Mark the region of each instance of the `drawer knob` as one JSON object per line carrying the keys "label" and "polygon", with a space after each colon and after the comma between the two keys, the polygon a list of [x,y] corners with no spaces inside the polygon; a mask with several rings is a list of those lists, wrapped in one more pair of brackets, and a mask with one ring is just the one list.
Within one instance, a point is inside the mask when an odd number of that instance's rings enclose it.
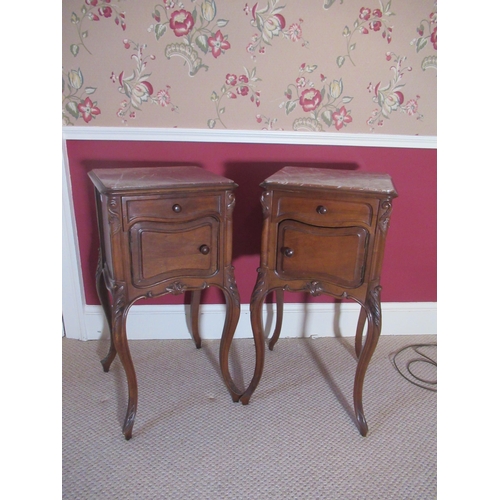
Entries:
{"label": "drawer knob", "polygon": [[327,208],[325,206],[321,205],[319,205],[316,210],[318,212],[316,213],[322,214],[326,214],[327,212]]}
{"label": "drawer knob", "polygon": [[177,204],[175,204],[172,206],[172,210],[176,213],[180,213],[182,210],[182,209],[181,205]]}
{"label": "drawer knob", "polygon": [[287,257],[292,257],[294,253],[294,250],[288,247],[284,247],[283,250],[284,255]]}
{"label": "drawer knob", "polygon": [[206,255],[210,253],[210,249],[209,246],[205,245],[201,245],[199,249],[200,253],[203,253],[201,254]]}

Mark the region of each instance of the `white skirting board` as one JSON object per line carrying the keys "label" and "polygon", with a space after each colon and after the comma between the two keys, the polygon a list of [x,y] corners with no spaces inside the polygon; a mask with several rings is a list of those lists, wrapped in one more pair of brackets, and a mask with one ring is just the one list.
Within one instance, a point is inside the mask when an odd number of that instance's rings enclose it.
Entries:
{"label": "white skirting board", "polygon": [[[360,306],[353,303],[319,304],[286,303],[284,307],[284,313],[281,337],[308,337],[313,336],[324,337],[333,336],[349,337],[355,335]],[[133,305],[130,310],[127,319],[127,335],[130,340],[165,339],[191,339],[189,306],[176,305],[151,306],[147,305]],[[382,335],[392,335],[437,334],[437,304],[433,302],[418,302],[416,303],[382,303]],[[201,305],[200,310],[200,332],[202,339],[220,339],[225,317],[225,305]],[[80,337],[67,337],[83,340],[95,340],[108,337],[109,332],[101,306],[84,306],[84,315],[85,330]],[[240,318],[234,338],[252,338],[249,304],[242,304]],[[273,330],[275,316],[275,305],[265,305],[263,317],[266,335]]]}

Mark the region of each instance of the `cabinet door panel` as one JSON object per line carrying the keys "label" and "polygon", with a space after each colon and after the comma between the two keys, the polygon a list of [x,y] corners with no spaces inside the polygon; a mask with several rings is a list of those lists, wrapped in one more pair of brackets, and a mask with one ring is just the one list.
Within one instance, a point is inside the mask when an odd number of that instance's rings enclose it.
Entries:
{"label": "cabinet door panel", "polygon": [[363,281],[369,236],[369,232],[361,227],[322,228],[294,221],[286,221],[281,223],[278,230],[277,261],[277,273],[284,278],[321,279],[342,286],[352,288],[360,286]]}
{"label": "cabinet door panel", "polygon": [[150,286],[176,276],[183,277],[210,277],[218,271],[218,241],[219,223],[215,218],[207,217],[193,223],[168,224],[155,222],[141,222],[134,224],[130,230],[130,246],[132,269],[132,281],[134,286],[141,287]]}

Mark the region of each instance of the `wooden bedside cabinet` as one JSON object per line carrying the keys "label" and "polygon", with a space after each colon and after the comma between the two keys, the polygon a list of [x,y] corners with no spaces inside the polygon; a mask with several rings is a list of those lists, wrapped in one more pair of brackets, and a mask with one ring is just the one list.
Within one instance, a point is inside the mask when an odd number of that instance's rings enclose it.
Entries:
{"label": "wooden bedside cabinet", "polygon": [[[285,167],[261,183],[264,190],[261,199],[264,217],[260,266],[250,305],[251,320],[256,349],[256,365],[253,379],[240,400],[244,404],[248,403],[261,378],[264,364],[264,337],[262,317],[263,301],[270,292],[275,292],[277,308],[276,327],[269,343],[271,351],[279,338],[283,316],[283,291],[307,292],[313,295],[327,294],[337,298],[352,299],[362,306],[355,336],[355,349],[358,360],[354,384],[354,408],[360,432],[364,437],[368,429],[362,406],[362,390],[366,371],[381,332],[380,277],[385,241],[392,209],[392,200],[398,195],[388,175],[339,170],[296,167]],[[363,344],[363,331],[367,320],[366,338]]]}
{"label": "wooden bedside cabinet", "polygon": [[130,439],[136,413],[138,396],[136,375],[128,346],[126,331],[126,319],[130,307],[138,299],[191,292],[191,322],[193,337],[197,347],[201,347],[198,322],[201,290],[214,285],[222,290],[226,301],[226,317],[221,339],[219,358],[222,375],[233,400],[238,401],[241,394],[231,379],[228,367],[228,353],[240,314],[240,301],[232,265],[232,216],[235,200],[233,191],[237,186],[233,181],[197,167],[156,167],[152,168],[118,168],[93,170],[88,174],[95,187],[97,214],[100,242],[99,262],[96,277],[97,290],[110,327],[111,341],[108,356],[100,362],[107,373],[117,352],[125,370],[128,384],[128,407],[123,428],[126,439]]}

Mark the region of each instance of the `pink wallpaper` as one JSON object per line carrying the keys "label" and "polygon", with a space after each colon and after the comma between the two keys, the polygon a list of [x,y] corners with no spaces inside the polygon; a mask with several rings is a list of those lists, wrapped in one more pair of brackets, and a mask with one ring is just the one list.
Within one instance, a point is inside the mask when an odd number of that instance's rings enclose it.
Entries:
{"label": "pink wallpaper", "polygon": [[265,0],[249,2],[234,0],[64,0],[62,7],[62,109],[63,125],[118,127],[122,126],[208,129],[312,131],[417,135],[436,135],[437,25],[437,7],[433,0]]}

